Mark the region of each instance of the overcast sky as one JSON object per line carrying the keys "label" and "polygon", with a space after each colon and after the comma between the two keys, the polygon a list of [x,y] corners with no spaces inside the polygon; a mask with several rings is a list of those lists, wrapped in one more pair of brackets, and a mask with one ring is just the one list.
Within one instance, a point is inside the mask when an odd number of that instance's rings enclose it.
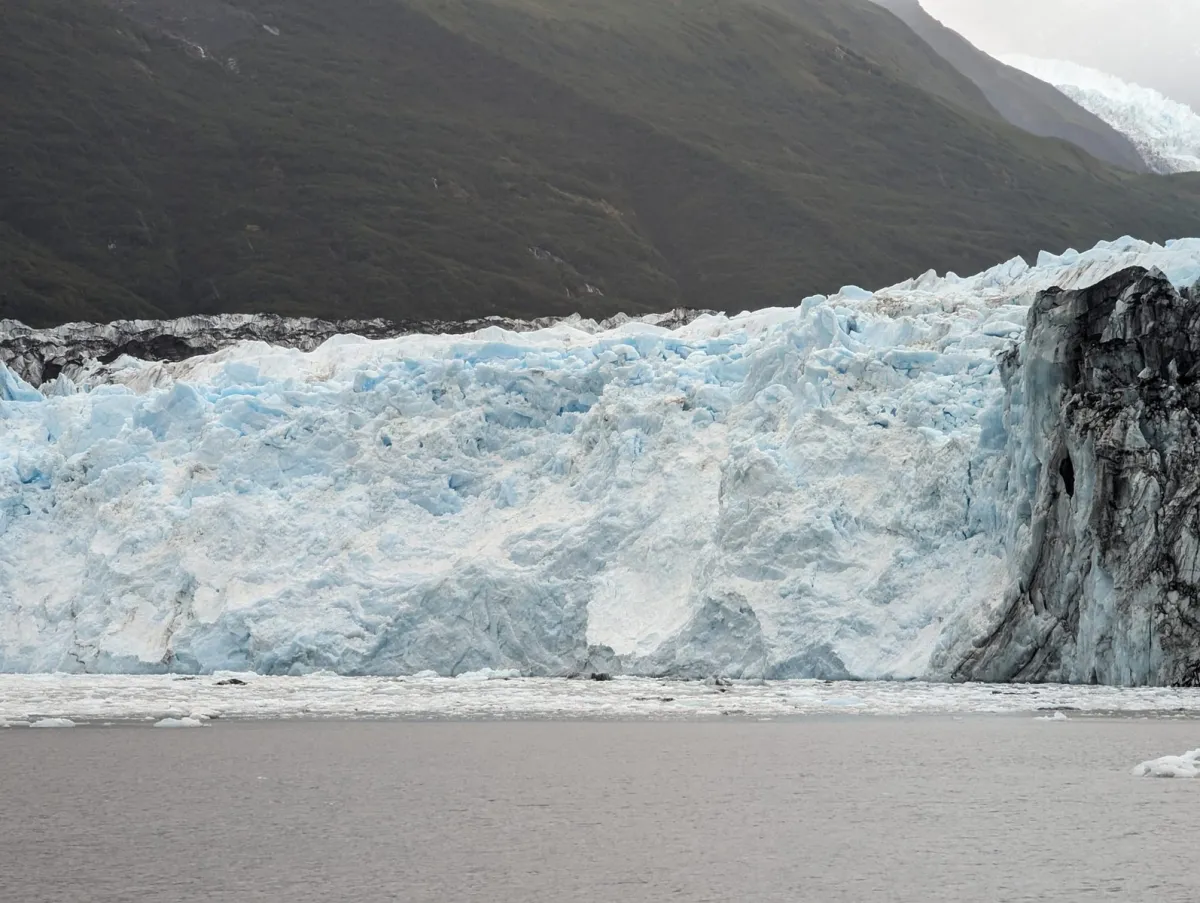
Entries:
{"label": "overcast sky", "polygon": [[1200,110],[1200,0],[920,0],[928,12],[990,54],[1012,52],[1074,61],[1157,89]]}

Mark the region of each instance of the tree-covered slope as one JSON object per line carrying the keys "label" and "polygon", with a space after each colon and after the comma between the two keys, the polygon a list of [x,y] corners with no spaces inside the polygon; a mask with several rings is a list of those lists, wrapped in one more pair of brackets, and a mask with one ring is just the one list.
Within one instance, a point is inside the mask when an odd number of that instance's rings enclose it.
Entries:
{"label": "tree-covered slope", "polygon": [[113,8],[94,0],[9,0],[0,9],[6,51],[0,57],[0,167],[0,314],[41,325],[65,320],[233,311],[404,318],[640,311],[677,306],[743,308],[776,303],[850,282],[885,284],[932,266],[966,272],[1011,254],[1085,244],[1126,232],[1154,239],[1200,233],[1200,179],[1136,177],[1110,169],[1066,144],[1034,138],[1001,122],[979,92],[891,16],[861,0],[701,0],[683,5],[669,0],[124,0]]}

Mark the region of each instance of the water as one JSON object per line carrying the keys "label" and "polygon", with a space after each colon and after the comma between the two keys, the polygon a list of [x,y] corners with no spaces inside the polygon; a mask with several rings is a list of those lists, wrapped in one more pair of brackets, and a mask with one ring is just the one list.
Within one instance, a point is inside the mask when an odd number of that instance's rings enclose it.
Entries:
{"label": "water", "polygon": [[1143,901],[1193,903],[1200,895],[1194,833],[1200,782],[1133,779],[1128,770],[1141,760],[1200,746],[1200,723],[1193,721],[1077,718],[1062,724],[1023,717],[859,718],[762,723],[551,723],[257,722],[175,731],[130,727],[0,731],[0,899],[7,901],[363,901],[531,903],[574,901],[889,901]]}

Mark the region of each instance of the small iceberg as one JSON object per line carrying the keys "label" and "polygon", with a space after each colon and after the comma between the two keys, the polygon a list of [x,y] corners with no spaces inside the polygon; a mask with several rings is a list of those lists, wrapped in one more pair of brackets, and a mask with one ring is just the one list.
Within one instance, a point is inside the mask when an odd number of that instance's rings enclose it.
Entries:
{"label": "small iceberg", "polygon": [[167,717],[156,722],[153,726],[157,728],[196,728],[205,726],[205,719],[189,716],[180,718]]}
{"label": "small iceberg", "polygon": [[1068,715],[1061,711],[1056,711],[1052,715],[1038,716],[1034,720],[1043,721],[1061,722],[1070,720]]}
{"label": "small iceberg", "polygon": [[1200,749],[1196,749],[1179,756],[1167,756],[1141,763],[1133,769],[1132,774],[1138,777],[1173,778],[1195,778],[1200,777]]}
{"label": "small iceberg", "polygon": [[521,677],[521,671],[517,669],[494,669],[486,667],[478,670],[466,672],[457,675],[456,679],[460,681],[482,681],[515,679]]}

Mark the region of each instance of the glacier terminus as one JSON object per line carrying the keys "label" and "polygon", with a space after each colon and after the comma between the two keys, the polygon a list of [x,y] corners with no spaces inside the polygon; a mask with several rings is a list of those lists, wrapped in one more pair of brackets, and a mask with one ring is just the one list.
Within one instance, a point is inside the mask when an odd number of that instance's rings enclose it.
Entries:
{"label": "glacier terminus", "polygon": [[398,675],[512,669],[533,677],[604,673],[682,677],[1063,681],[1122,685],[1195,683],[1200,677],[1200,388],[1200,239],[1154,244],[1124,238],[1083,251],[1012,261],[970,278],[932,273],[874,293],[853,286],[782,309],[595,323],[577,318],[535,325],[491,324],[466,334],[336,335],[294,349],[249,338],[184,360],[146,361],[124,354],[42,368],[37,335],[23,332],[23,357],[0,365],[0,671],[122,673],[253,671],[268,674]]}

